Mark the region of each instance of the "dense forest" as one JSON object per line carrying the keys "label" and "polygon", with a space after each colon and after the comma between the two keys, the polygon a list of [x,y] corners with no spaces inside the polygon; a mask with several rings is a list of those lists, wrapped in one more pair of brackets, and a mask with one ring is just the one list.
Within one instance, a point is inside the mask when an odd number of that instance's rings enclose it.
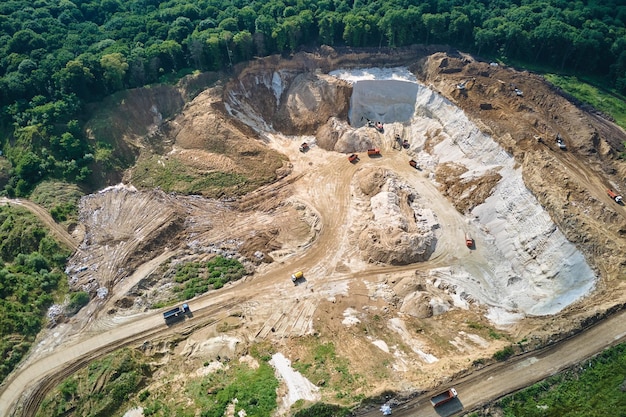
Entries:
{"label": "dense forest", "polygon": [[174,79],[192,71],[223,70],[234,64],[258,56],[296,51],[303,46],[398,47],[411,44],[447,44],[476,54],[603,78],[609,87],[626,94],[626,8],[621,0],[543,1],[521,0],[244,0],[5,0],[0,3],[0,129],[3,158],[0,165],[0,186],[8,196],[28,196],[36,184],[48,178],[84,185],[88,190],[95,185],[92,174],[94,167],[116,166],[110,146],[98,139],[87,141],[82,130],[84,106],[116,91]]}

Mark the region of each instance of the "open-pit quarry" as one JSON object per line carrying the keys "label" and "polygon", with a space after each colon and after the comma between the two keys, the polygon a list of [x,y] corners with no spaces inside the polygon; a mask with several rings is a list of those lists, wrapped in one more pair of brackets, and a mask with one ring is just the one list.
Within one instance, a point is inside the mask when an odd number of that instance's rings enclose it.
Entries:
{"label": "open-pit quarry", "polygon": [[[239,69],[231,79],[205,88],[167,121],[153,116],[168,96],[154,97],[150,106],[132,109],[144,117],[149,135],[140,139],[138,165],[126,172],[124,183],[82,198],[81,223],[71,236],[79,245],[68,265],[71,286],[89,290],[94,299],[80,312],[44,332],[26,362],[1,386],[0,415],[11,408],[30,416],[48,389],[86,362],[125,344],[141,350],[155,367],[148,387],[153,395],[184,402],[186,381],[224,365],[224,360],[251,360],[247,354],[254,345],[271,346],[272,362],[282,380],[280,414],[285,415],[298,400],[351,404],[390,391],[399,396],[424,391],[491,363],[494,353],[512,344],[521,351],[542,347],[578,330],[624,303],[626,209],[608,197],[606,190],[626,191],[626,164],[619,157],[626,133],[601,115],[582,110],[537,75],[478,60],[463,54],[409,50],[387,54],[321,52],[261,59]],[[169,328],[152,305],[172,299],[173,269],[182,263],[209,259],[217,254],[241,260],[249,274],[241,280],[187,301],[195,315]],[[242,188],[254,183],[254,176],[275,173],[277,179],[250,192],[238,193],[236,187],[223,196],[185,195],[152,188],[142,161],[165,171],[175,160],[202,173],[229,172],[249,178]],[[309,380],[290,366],[312,361],[312,346],[331,342],[353,378],[337,388],[341,375],[329,373],[327,379]],[[305,278],[294,286],[290,274],[302,269]],[[559,134],[568,146],[561,150],[553,140]],[[143,415],[130,401],[129,415]],[[367,149],[378,148],[381,155],[368,156]],[[351,164],[347,156],[354,153],[360,158]],[[310,146],[304,153],[298,150],[304,141]]]}

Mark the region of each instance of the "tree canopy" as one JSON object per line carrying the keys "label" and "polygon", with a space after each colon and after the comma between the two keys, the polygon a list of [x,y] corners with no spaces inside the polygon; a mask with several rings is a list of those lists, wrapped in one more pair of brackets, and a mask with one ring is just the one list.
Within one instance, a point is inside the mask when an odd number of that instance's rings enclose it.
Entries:
{"label": "tree canopy", "polygon": [[447,44],[475,53],[603,77],[608,85],[626,94],[626,6],[619,0],[570,1],[558,0],[271,0],[167,0],[60,0],[7,0],[0,3],[0,123],[3,153],[12,163],[11,180],[4,186],[5,194],[26,196],[37,182],[50,178],[88,185],[97,148],[81,134],[80,123],[84,104],[119,90],[147,85],[190,70],[210,71],[223,69],[256,56],[292,52],[303,46],[401,47],[412,44]]}

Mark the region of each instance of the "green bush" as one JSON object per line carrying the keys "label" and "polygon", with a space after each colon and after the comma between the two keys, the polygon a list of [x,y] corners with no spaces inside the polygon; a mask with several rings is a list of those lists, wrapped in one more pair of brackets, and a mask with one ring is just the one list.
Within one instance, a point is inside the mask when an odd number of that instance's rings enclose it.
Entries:
{"label": "green bush", "polygon": [[237,280],[246,275],[245,267],[238,260],[230,259],[220,256],[218,256],[206,262],[194,262],[182,264],[178,266],[173,280],[180,285],[174,287],[173,291],[178,294],[178,298],[182,301],[190,299],[199,294],[204,293],[211,289],[217,289],[221,288],[228,282]]}
{"label": "green bush", "polygon": [[316,403],[310,407],[299,411],[294,414],[294,417],[346,417],[350,414],[350,410],[347,408],[335,405],[323,403]]}
{"label": "green bush", "polygon": [[68,305],[67,310],[69,314],[75,314],[90,301],[90,297],[88,293],[84,291],[74,292],[74,293],[70,294],[70,300]]}
{"label": "green bush", "polygon": [[504,361],[511,357],[514,353],[514,350],[512,346],[507,346],[507,347],[494,353],[493,358],[499,361]]}

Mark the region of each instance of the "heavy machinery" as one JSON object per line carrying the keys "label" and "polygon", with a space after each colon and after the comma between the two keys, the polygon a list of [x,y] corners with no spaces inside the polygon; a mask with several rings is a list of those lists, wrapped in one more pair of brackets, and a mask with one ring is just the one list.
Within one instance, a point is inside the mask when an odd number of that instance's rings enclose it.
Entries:
{"label": "heavy machinery", "polygon": [[473,238],[468,234],[466,232],[465,237],[465,242],[467,247],[471,249],[473,248],[475,243]]}
{"label": "heavy machinery", "polygon": [[615,202],[619,204],[623,204],[623,200],[622,196],[617,194],[617,193],[610,189],[607,189],[607,193]]}
{"label": "heavy machinery", "polygon": [[435,408],[439,406],[448,402],[457,397],[457,391],[453,388],[451,388],[446,391],[442,393],[438,394],[430,398],[431,403]]}
{"label": "heavy machinery", "polygon": [[376,148],[370,148],[372,149],[368,149],[367,152],[368,156],[379,156],[380,154],[380,149]]}
{"label": "heavy machinery", "polygon": [[183,317],[187,314],[190,313],[190,309],[187,303],[181,305],[176,307],[163,313],[163,316],[166,322],[170,322],[178,319]]}
{"label": "heavy machinery", "polygon": [[300,152],[305,153],[310,149],[310,148],[307,142],[303,142],[299,148]]}
{"label": "heavy machinery", "polygon": [[359,158],[357,154],[352,154],[348,156],[348,159],[350,163],[355,163],[359,161]]}
{"label": "heavy machinery", "polygon": [[291,279],[295,286],[297,284],[298,280],[302,279],[304,276],[303,271],[298,271],[291,275]]}
{"label": "heavy machinery", "polygon": [[409,162],[410,166],[415,167],[413,168],[418,169],[420,168],[416,160],[411,159]]}

